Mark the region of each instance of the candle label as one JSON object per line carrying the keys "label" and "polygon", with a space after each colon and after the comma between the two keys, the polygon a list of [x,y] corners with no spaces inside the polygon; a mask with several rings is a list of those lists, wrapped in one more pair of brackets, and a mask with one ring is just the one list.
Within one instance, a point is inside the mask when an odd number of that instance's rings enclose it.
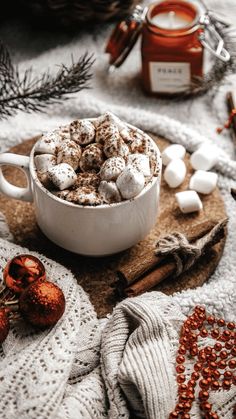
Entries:
{"label": "candle label", "polygon": [[157,93],[177,93],[185,90],[189,87],[191,79],[190,63],[166,62],[150,62],[149,64],[151,91]]}

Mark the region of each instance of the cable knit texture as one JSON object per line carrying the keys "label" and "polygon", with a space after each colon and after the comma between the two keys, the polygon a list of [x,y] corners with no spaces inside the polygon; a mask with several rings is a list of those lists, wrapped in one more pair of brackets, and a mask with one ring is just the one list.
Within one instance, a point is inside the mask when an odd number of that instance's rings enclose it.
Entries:
{"label": "cable knit texture", "polygon": [[[46,114],[27,114],[21,113],[0,123],[0,150],[4,151],[26,138],[57,127],[79,117],[94,117],[108,110],[113,112],[128,122],[146,130],[167,138],[172,142],[182,144],[191,152],[206,141],[214,142],[220,148],[220,159],[216,168],[219,174],[219,184],[229,218],[228,233],[224,254],[217,269],[208,282],[198,289],[185,291],[169,297],[153,292],[131,300],[127,300],[117,306],[110,319],[99,324],[93,309],[86,295],[68,270],[41,255],[34,254],[40,257],[47,269],[48,277],[62,288],[66,297],[66,312],[55,327],[43,332],[37,332],[22,322],[15,325],[3,345],[0,360],[0,419],[70,419],[135,418],[166,419],[176,401],[176,389],[174,363],[180,326],[182,322],[196,304],[204,304],[209,312],[223,317],[227,320],[236,320],[236,259],[235,255],[236,241],[236,206],[228,191],[236,182],[236,166],[233,143],[227,130],[219,137],[215,131],[216,127],[223,124],[227,117],[225,95],[228,90],[236,89],[236,75],[231,75],[213,98],[209,95],[190,101],[180,103],[148,97],[143,94],[137,72],[140,67],[140,48],[138,44],[125,64],[116,72],[111,75],[106,74],[107,58],[103,53],[105,41],[112,27],[105,27],[97,33],[83,33],[72,38],[62,33],[42,33],[15,21],[2,24],[0,30],[1,37],[13,50],[15,62],[19,63],[19,72],[28,67],[33,66],[35,73],[39,74],[54,64],[70,62],[71,52],[75,57],[87,50],[95,53],[93,89],[76,95],[70,100],[49,108]],[[228,391],[211,394],[212,401],[221,419],[232,419],[232,402],[236,399],[235,386]],[[236,12],[235,0],[205,0],[212,9],[225,12],[232,23]],[[8,259],[27,250],[0,239],[1,270]],[[0,217],[1,238],[9,238],[4,219]],[[199,409],[195,403],[191,418],[200,419]],[[187,375],[193,366],[188,364]],[[103,329],[102,340],[100,332],[101,325]]]}

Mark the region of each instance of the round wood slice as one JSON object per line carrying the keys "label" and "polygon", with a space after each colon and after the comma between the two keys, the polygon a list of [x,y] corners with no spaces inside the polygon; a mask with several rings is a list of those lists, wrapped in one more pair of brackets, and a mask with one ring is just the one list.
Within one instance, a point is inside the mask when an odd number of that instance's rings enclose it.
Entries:
{"label": "round wood slice", "polygon": [[[0,195],[0,210],[5,214],[11,231],[14,236],[15,242],[32,250],[38,251],[68,267],[75,275],[80,285],[87,291],[99,317],[103,317],[110,312],[117,302],[113,286],[116,279],[116,270],[122,265],[131,259],[138,262],[142,252],[148,249],[153,249],[158,238],[174,231],[185,232],[190,226],[209,219],[221,220],[227,216],[222,198],[218,189],[208,196],[202,196],[204,211],[187,215],[182,214],[176,205],[175,196],[176,192],[187,189],[192,170],[189,161],[189,154],[185,160],[188,168],[188,172],[185,182],[180,188],[170,189],[162,179],[159,215],[155,226],[145,240],[127,251],[106,258],[92,258],[76,255],[58,247],[47,239],[40,230],[36,223],[33,204],[7,198]],[[224,247],[226,237],[218,244],[189,271],[177,279],[167,279],[155,288],[167,294],[200,286],[205,282],[214,271],[221,257]],[[24,174],[18,169],[6,166],[4,173],[8,180],[18,186],[25,186]],[[28,155],[37,138],[33,138],[13,147],[10,151],[19,154]],[[150,134],[155,140],[161,151],[170,143],[166,140],[162,139]]]}

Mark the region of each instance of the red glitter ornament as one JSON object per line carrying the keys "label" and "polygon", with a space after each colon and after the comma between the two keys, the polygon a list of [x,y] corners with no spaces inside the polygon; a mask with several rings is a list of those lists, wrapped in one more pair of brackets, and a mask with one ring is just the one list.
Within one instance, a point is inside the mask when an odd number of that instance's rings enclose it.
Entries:
{"label": "red glitter ornament", "polygon": [[34,281],[38,280],[42,281],[46,279],[46,275],[44,266],[40,260],[36,257],[28,254],[23,254],[15,257],[8,262],[3,272],[3,278],[7,287],[15,293],[19,294]]}
{"label": "red glitter ornament", "polygon": [[0,343],[1,345],[6,338],[9,332],[10,324],[8,316],[8,313],[6,309],[2,308],[1,310],[0,308]]}
{"label": "red glitter ornament", "polygon": [[55,325],[58,320],[60,319],[64,312],[65,308],[65,298],[63,293],[61,289],[55,284],[48,281],[37,281],[32,283],[29,287],[24,290],[20,296],[19,301],[19,309],[24,319],[33,325],[42,328]]}

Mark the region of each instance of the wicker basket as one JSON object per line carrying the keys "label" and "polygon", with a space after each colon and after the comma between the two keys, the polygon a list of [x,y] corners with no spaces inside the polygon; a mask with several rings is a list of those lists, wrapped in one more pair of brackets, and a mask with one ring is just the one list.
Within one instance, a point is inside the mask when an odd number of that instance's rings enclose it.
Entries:
{"label": "wicker basket", "polygon": [[27,8],[27,12],[29,12],[38,18],[42,18],[42,23],[49,23],[58,26],[62,26],[70,28],[78,27],[78,24],[83,24],[91,22],[103,22],[115,18],[119,18],[127,15],[134,6],[143,0],[22,0],[24,7]]}

